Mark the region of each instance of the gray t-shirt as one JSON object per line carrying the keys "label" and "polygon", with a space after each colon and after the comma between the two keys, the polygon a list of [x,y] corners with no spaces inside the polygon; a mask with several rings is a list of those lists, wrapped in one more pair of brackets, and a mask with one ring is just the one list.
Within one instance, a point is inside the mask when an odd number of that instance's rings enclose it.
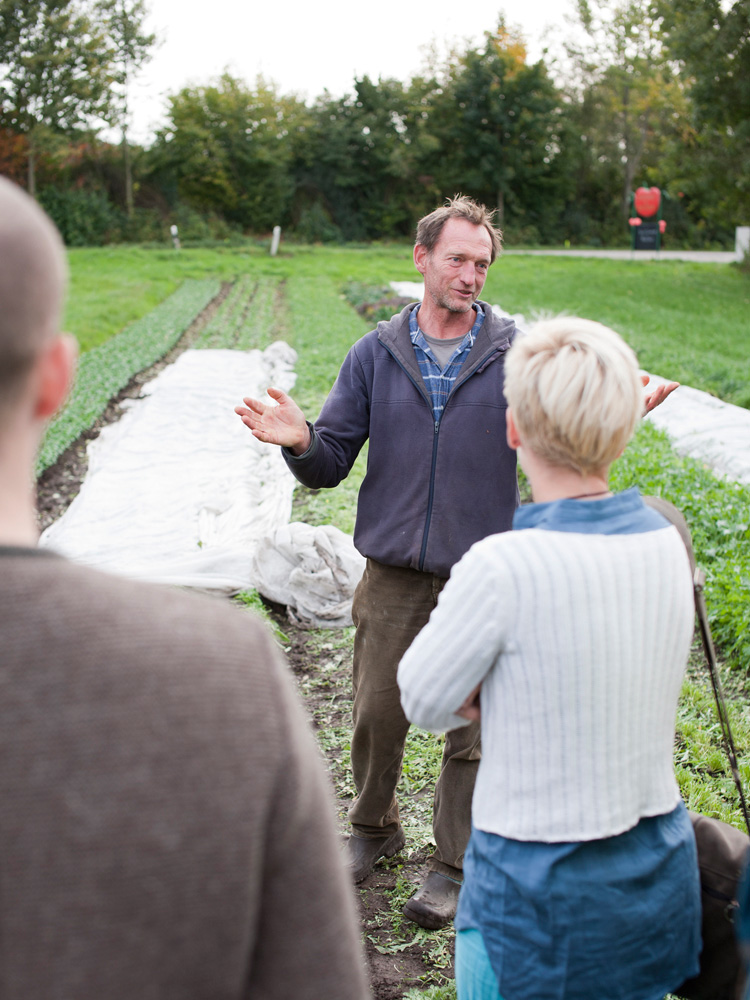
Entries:
{"label": "gray t-shirt", "polygon": [[465,334],[452,338],[446,339],[436,338],[429,335],[422,331],[423,335],[431,350],[441,367],[441,370],[445,368],[457,348],[465,338]]}

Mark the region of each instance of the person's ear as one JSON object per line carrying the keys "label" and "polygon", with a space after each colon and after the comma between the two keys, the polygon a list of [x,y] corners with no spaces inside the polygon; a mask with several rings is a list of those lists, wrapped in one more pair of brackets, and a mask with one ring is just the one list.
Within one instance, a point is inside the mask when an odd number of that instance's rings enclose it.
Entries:
{"label": "person's ear", "polygon": [[510,407],[506,408],[506,437],[508,445],[512,450],[516,450],[523,445]]}
{"label": "person's ear", "polygon": [[413,255],[415,266],[419,272],[424,276],[426,268],[426,263],[428,255],[428,252],[425,246],[421,244],[416,244],[414,247]]}
{"label": "person's ear", "polygon": [[71,334],[58,334],[42,348],[35,364],[35,398],[34,415],[41,420],[45,420],[53,416],[60,408],[66,400],[74,378],[78,348],[77,342]]}

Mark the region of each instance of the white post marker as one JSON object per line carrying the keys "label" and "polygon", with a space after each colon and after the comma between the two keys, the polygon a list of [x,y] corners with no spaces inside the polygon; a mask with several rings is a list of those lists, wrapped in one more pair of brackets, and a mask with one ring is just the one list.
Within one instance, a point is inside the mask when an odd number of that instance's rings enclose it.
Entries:
{"label": "white post marker", "polygon": [[277,225],[273,229],[273,233],[271,246],[270,253],[271,256],[275,256],[277,253],[279,245],[281,232],[281,227]]}
{"label": "white post marker", "polygon": [[750,226],[737,226],[736,231],[735,253],[738,261],[742,261],[744,257],[750,255]]}
{"label": "white post marker", "polygon": [[176,224],[172,224],[170,227],[170,232],[172,237],[174,249],[179,250],[180,248],[180,242],[178,234],[178,228]]}

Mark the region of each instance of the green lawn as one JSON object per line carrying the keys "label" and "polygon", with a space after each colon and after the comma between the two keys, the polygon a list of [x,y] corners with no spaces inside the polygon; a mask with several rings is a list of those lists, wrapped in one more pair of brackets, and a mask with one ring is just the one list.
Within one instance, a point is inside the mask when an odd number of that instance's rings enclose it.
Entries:
{"label": "green lawn", "polygon": [[[750,276],[733,266],[669,261],[616,261],[603,259],[515,257],[502,258],[491,268],[483,296],[511,312],[578,314],[604,322],[621,332],[635,349],[644,368],[704,390],[741,405],[750,407]],[[418,279],[408,245],[377,245],[364,248],[286,246],[275,259],[255,244],[218,250],[184,249],[180,251],[122,247],[70,250],[71,287],[65,327],[77,335],[83,351],[104,341],[155,306],[187,278],[233,279],[249,274],[254,278],[307,279],[309,290],[325,279],[340,289],[349,281],[376,283]]]}
{"label": "green lawn", "polygon": [[124,246],[120,247],[73,249],[69,250],[70,290],[64,323],[65,328],[76,335],[83,351],[104,342],[132,321],[143,316],[189,278],[231,280],[250,274],[255,278],[326,277],[342,285],[349,280],[369,280],[374,274],[379,281],[411,278],[408,248],[374,248],[360,249],[295,247],[281,252],[275,259],[254,244],[223,249],[183,249],[179,251]]}
{"label": "green lawn", "polygon": [[598,259],[508,257],[493,267],[487,280],[485,298],[502,304],[506,310],[531,315],[536,311],[576,314],[603,322],[620,332],[635,350],[644,369],[704,390],[738,405],[750,406],[750,276],[733,266],[675,261],[621,261]]}

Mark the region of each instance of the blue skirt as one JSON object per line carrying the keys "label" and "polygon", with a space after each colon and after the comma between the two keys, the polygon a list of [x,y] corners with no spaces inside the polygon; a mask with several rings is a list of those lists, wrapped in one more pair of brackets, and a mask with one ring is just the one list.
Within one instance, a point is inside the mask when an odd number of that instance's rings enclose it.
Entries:
{"label": "blue skirt", "polygon": [[464,879],[455,924],[457,931],[476,928],[481,934],[504,1000],[602,1000],[641,1000],[664,995],[698,971],[701,914],[700,889],[695,842],[689,817],[683,803],[667,815],[643,819],[625,834],[596,841],[554,844],[516,841],[473,829],[464,864]]}

